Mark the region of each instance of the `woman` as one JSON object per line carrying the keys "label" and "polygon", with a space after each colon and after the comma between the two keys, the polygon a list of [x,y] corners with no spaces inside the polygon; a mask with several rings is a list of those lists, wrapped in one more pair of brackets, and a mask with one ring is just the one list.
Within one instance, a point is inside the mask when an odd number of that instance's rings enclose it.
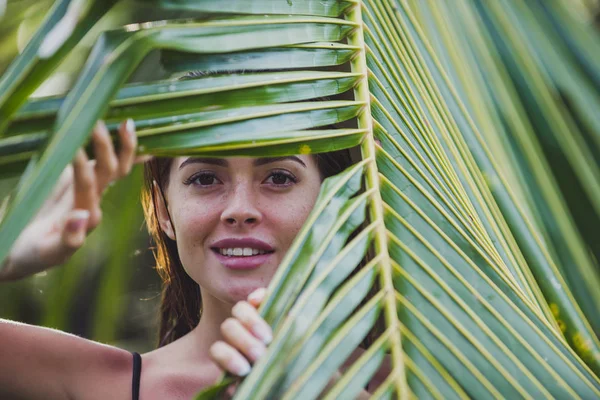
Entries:
{"label": "woman", "polygon": [[62,263],[83,243],[87,233],[101,221],[100,197],[107,185],[128,173],[135,162],[147,161],[145,208],[148,225],[157,243],[157,259],[161,275],[165,281],[161,311],[160,348],[141,356],[141,379],[136,380],[135,358],[129,352],[53,330],[0,320],[0,398],[49,399],[128,399],[150,399],[189,399],[201,389],[216,383],[224,370],[242,376],[249,373],[251,364],[261,357],[272,338],[271,329],[255,310],[264,296],[264,290],[313,206],[323,179],[344,168],[335,156],[300,156],[261,159],[243,158],[214,159],[181,157],[170,159],[135,159],[136,139],[133,124],[130,120],[119,127],[120,151],[116,153],[104,123],[97,124],[92,136],[96,161],[89,161],[82,149],[77,153],[72,167],[65,170],[54,193],[15,244],[0,278],[7,280],[22,277]]}

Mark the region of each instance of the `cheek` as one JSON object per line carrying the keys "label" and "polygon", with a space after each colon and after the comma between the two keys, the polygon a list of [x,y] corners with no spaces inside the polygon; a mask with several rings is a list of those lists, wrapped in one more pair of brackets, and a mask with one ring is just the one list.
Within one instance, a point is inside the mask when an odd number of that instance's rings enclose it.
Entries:
{"label": "cheek", "polygon": [[199,235],[201,236],[206,231],[208,226],[215,217],[215,212],[206,207],[206,203],[191,201],[183,204],[178,211],[178,219],[177,217],[176,227],[178,235],[178,240],[181,239],[185,241],[186,239],[195,238],[193,242],[196,242]]}
{"label": "cheek", "polygon": [[300,195],[293,195],[288,198],[279,201],[269,209],[270,218],[272,222],[282,250],[287,251],[312,210],[318,194],[318,187],[309,191],[305,191]]}
{"label": "cheek", "polygon": [[189,269],[193,267],[194,262],[197,262],[203,259],[203,247],[205,243],[205,239],[214,231],[219,222],[218,202],[213,202],[191,198],[184,198],[178,206],[174,213],[176,214],[174,222],[177,236],[177,242],[178,250],[182,263],[188,274],[193,275]]}

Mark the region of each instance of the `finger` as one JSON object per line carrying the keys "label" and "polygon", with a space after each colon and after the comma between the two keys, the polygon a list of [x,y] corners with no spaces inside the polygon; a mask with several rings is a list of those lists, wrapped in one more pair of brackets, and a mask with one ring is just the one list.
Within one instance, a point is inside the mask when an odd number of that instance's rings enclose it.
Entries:
{"label": "finger", "polygon": [[239,301],[232,309],[232,316],[240,321],[244,327],[251,331],[254,335],[256,337],[266,344],[272,343],[272,329],[257,312],[256,308],[247,302]]}
{"label": "finger", "polygon": [[77,209],[71,211],[67,216],[61,238],[62,244],[71,254],[82,246],[86,237],[87,225],[90,214],[88,210]]}
{"label": "finger", "polygon": [[262,302],[264,298],[266,295],[266,289],[264,288],[259,288],[254,291],[248,295],[248,302],[257,308]]}
{"label": "finger", "polygon": [[246,356],[247,358],[253,362],[257,361],[266,351],[265,345],[259,340],[247,329],[242,325],[240,321],[234,318],[227,318],[221,325],[221,332],[228,344],[229,344]]}
{"label": "finger", "polygon": [[153,159],[154,157],[154,156],[147,154],[143,154],[145,155],[139,155],[135,157],[134,164],[137,164],[144,163]]}
{"label": "finger", "polygon": [[97,177],[97,189],[98,195],[102,193],[108,184],[116,178],[119,164],[109,132],[103,121],[98,121],[93,131],[92,139],[94,147],[94,153],[96,161],[95,170]]}
{"label": "finger", "polygon": [[73,162],[74,186],[74,209],[81,209],[90,211],[87,229],[91,231],[99,222],[101,217],[96,182],[96,178],[93,163],[89,162],[87,156],[83,150],[79,149]]}
{"label": "finger", "polygon": [[135,151],[137,147],[137,139],[134,122],[131,118],[119,125],[120,148],[118,158],[118,164],[117,177],[121,178],[129,174],[133,165],[135,158]]}
{"label": "finger", "polygon": [[245,376],[250,372],[251,368],[250,364],[248,362],[238,351],[228,344],[222,341],[217,341],[210,347],[210,354],[213,360],[223,369],[235,375],[241,376]]}

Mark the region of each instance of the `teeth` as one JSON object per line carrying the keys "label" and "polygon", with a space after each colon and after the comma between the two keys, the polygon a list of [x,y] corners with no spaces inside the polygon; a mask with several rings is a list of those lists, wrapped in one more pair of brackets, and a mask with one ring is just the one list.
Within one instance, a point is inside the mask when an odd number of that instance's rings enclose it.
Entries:
{"label": "teeth", "polygon": [[262,254],[266,254],[266,251],[250,248],[221,248],[218,250],[220,254],[227,256],[250,256]]}

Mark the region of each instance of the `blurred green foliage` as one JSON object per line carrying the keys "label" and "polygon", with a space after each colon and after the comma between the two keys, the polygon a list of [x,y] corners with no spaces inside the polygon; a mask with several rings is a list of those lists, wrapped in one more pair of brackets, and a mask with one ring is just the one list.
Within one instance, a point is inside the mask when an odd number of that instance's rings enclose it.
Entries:
{"label": "blurred green foliage", "polygon": [[[107,192],[102,203],[103,221],[89,237],[84,245],[67,264],[17,282],[3,283],[0,287],[0,317],[58,329],[102,342],[119,345],[133,350],[147,351],[153,348],[156,342],[157,309],[160,297],[160,281],[154,269],[154,262],[140,204],[140,195],[142,179],[142,166],[137,166],[129,176],[113,185]],[[52,3],[50,0],[9,0],[0,28],[0,75],[23,48],[42,20]],[[84,63],[93,44],[93,35],[88,35],[73,53],[59,67],[48,81],[34,93],[34,97],[64,93],[69,89]],[[95,29],[102,30],[152,17],[152,8],[132,2],[122,2],[108,13]],[[147,64],[133,75],[132,80],[146,80],[156,77],[157,71]],[[18,179],[0,180],[0,200],[17,185]]]}
{"label": "blurred green foliage", "polygon": [[17,282],[5,283],[0,286],[0,317],[58,329],[102,342],[115,344],[141,351],[151,350],[156,343],[156,312],[159,300],[160,282],[153,268],[154,263],[140,205],[141,176],[142,168],[138,165],[130,176],[118,182],[108,190],[102,203],[103,221],[89,237],[83,248],[79,250],[67,264]]}

